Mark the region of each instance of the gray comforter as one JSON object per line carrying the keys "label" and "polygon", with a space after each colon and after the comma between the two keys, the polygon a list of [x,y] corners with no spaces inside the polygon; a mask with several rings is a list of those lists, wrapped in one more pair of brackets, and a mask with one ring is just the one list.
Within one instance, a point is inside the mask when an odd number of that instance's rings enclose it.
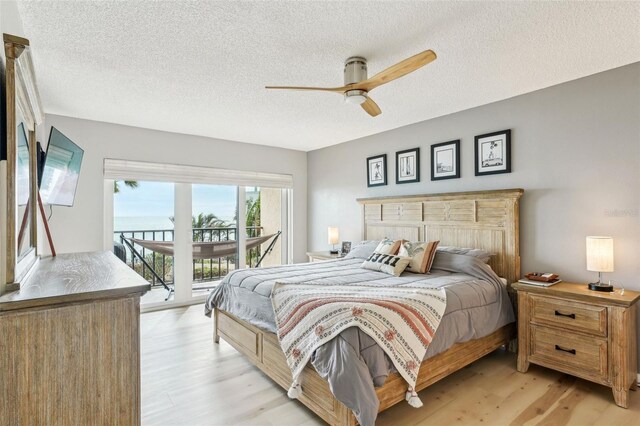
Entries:
{"label": "gray comforter", "polygon": [[[430,275],[405,273],[400,278],[360,268],[363,259],[356,258],[255,269],[238,270],[230,273],[210,295],[205,306],[205,313],[209,316],[215,306],[265,330],[275,332],[276,328],[270,294],[275,282],[310,282],[329,285],[352,285],[364,282],[388,286],[412,284],[429,288],[444,288],[447,296],[447,306],[442,320],[433,340],[426,353],[425,359],[444,351],[456,343],[486,336],[502,326],[514,321],[514,317],[505,286],[488,265],[471,256],[437,252]],[[311,362],[320,375],[327,380],[334,396],[354,412],[360,424],[364,426],[374,425],[379,405],[374,387],[381,386],[394,368],[384,351],[368,336],[356,327],[344,331],[336,338],[317,349]]]}

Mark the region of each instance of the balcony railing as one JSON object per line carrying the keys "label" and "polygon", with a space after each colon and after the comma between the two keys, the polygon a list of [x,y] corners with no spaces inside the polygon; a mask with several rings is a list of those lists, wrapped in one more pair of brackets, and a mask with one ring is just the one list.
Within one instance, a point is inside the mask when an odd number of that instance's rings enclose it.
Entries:
{"label": "balcony railing", "polygon": [[[193,283],[200,283],[219,280],[237,267],[237,256],[233,255],[220,258],[193,260]],[[166,284],[174,283],[173,257],[154,252],[134,243],[134,247],[156,274],[164,280]],[[203,242],[226,241],[235,241],[237,237],[237,227],[213,227],[211,228],[192,228],[192,235],[193,241]],[[132,238],[157,241],[174,241],[174,232],[171,228],[161,230],[148,230],[118,231],[114,232],[114,242],[120,242],[121,235],[127,238]],[[143,277],[153,286],[162,286],[157,278],[140,259],[135,256],[129,249],[125,249],[125,262],[134,270]],[[249,267],[253,267],[261,255],[261,246],[247,250],[246,260]],[[247,237],[257,237],[261,235],[262,227],[246,227]]]}

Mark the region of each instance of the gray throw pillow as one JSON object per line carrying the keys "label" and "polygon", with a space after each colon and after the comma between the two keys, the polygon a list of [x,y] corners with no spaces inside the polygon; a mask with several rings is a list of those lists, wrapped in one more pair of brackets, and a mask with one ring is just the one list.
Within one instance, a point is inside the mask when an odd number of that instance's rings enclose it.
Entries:
{"label": "gray throw pillow", "polygon": [[469,256],[477,258],[483,262],[488,263],[490,259],[493,254],[485,250],[479,249],[469,248],[465,248],[450,246],[445,246],[439,245],[437,248],[437,252],[444,252],[454,254]]}
{"label": "gray throw pillow", "polygon": [[352,247],[350,252],[344,257],[345,259],[356,258],[366,259],[371,256],[377,247],[380,242],[379,240],[370,240],[366,241],[363,241]]}

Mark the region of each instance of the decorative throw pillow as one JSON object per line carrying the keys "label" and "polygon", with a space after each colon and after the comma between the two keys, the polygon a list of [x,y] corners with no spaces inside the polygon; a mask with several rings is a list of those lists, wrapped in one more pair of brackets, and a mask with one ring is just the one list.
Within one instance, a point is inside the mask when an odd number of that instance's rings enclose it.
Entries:
{"label": "decorative throw pillow", "polygon": [[400,276],[405,269],[409,264],[411,258],[376,252],[374,252],[370,257],[365,260],[361,266],[363,268],[386,273],[395,276]]}
{"label": "decorative throw pillow", "polygon": [[439,242],[440,241],[424,242],[413,242],[403,241],[398,254],[400,256],[410,257],[411,261],[407,267],[407,271],[415,273],[425,274],[430,272]]}
{"label": "decorative throw pillow", "polygon": [[385,254],[389,254],[396,255],[400,248],[402,240],[398,240],[394,241],[386,238],[384,238],[378,245],[374,252]]}

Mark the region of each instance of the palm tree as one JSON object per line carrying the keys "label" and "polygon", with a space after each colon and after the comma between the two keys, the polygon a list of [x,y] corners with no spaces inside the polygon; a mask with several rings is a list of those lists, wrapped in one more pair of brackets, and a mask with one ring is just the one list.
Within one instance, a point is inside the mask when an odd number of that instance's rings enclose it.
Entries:
{"label": "palm tree", "polygon": [[[219,218],[213,213],[204,214],[206,213],[200,213],[196,216],[192,216],[192,229],[213,228],[225,228],[229,226],[229,225],[226,221]],[[203,241],[205,232],[203,230],[198,233],[194,233],[193,237],[194,241]],[[222,233],[219,231],[217,236],[219,240],[222,240]],[[213,230],[210,234],[210,240],[214,240],[214,233]],[[228,231],[227,236],[228,238]]]}
{"label": "palm tree", "polygon": [[204,213],[200,213],[196,216],[192,216],[192,228],[209,228],[224,227],[229,226],[225,220],[218,218],[215,214],[211,213],[206,214]]}
{"label": "palm tree", "polygon": [[[255,199],[246,199],[246,215],[245,226],[249,228],[250,227],[260,227],[260,195]],[[237,209],[234,215],[233,222],[238,222],[238,214]]]}
{"label": "palm tree", "polygon": [[[135,189],[139,187],[139,185],[138,181],[132,180],[124,180],[124,185],[132,189]],[[114,180],[114,194],[120,192],[119,183],[120,182],[116,180],[115,182]]]}
{"label": "palm tree", "polygon": [[260,227],[260,208],[261,210],[260,195],[254,200],[246,200],[246,227]]}
{"label": "palm tree", "polygon": [[[247,231],[248,237],[256,237],[260,235],[260,224],[261,198],[259,193],[256,199],[246,199],[246,219],[245,224]],[[260,257],[261,253],[261,247],[257,247],[247,252],[247,260],[250,265],[255,265]]]}
{"label": "palm tree", "polygon": [[[196,216],[192,216],[192,229],[199,229],[201,232],[194,232],[193,237],[193,241],[204,241],[204,229],[219,228],[229,228],[232,224],[227,223],[225,220],[218,218],[215,214],[211,213],[206,214],[204,213],[200,213]],[[168,218],[175,223],[175,218],[176,217],[172,216]],[[211,240],[214,240],[214,234],[215,233],[211,232]],[[218,233],[218,238],[221,239],[221,233]]]}

